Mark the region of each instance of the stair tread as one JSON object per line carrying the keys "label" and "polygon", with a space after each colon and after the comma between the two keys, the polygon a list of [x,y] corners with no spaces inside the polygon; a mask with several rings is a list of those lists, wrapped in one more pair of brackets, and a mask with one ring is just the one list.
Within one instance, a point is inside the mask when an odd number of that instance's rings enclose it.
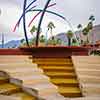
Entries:
{"label": "stair tread", "polygon": [[1,77],[0,76],[0,81],[3,80],[7,80],[9,78]]}
{"label": "stair tread", "polygon": [[1,85],[0,86],[0,93],[3,93],[13,91],[20,91],[21,89],[17,86],[12,84],[6,83]]}
{"label": "stair tread", "polygon": [[58,66],[60,67],[56,66],[44,66],[41,68],[46,69],[52,69],[56,70],[55,69],[61,70],[61,69],[65,70],[69,69],[67,70],[74,70],[74,68],[69,66]]}
{"label": "stair tread", "polygon": [[48,64],[52,64],[56,65],[61,64],[63,65],[72,64],[71,62],[58,62],[60,61],[52,62],[48,62],[42,61],[44,62],[39,62],[35,61],[35,63],[40,64],[45,64],[43,65]]}
{"label": "stair tread", "polygon": [[10,96],[12,96],[21,98],[21,100],[36,100],[36,98],[35,97],[28,94],[24,92],[17,92],[19,93],[15,93]]}
{"label": "stair tread", "polygon": [[62,93],[80,93],[81,92],[79,88],[77,87],[58,87],[59,92]]}
{"label": "stair tread", "polygon": [[0,77],[0,84],[3,84],[9,81],[9,79],[4,77]]}
{"label": "stair tread", "polygon": [[66,58],[36,58],[32,60],[37,61],[58,61],[56,60],[63,61],[70,61],[72,59]]}
{"label": "stair tread", "polygon": [[75,75],[75,73],[69,72],[44,72],[48,75]]}
{"label": "stair tread", "polygon": [[66,97],[79,97],[81,96],[81,92],[79,87],[77,86],[79,86],[78,81],[76,77],[76,73],[74,72],[75,70],[73,66],[73,64],[71,60],[71,58],[63,60],[62,59],[60,60],[57,59],[53,60],[49,59],[51,60],[48,60],[41,58],[41,60],[38,60],[36,59],[32,61],[36,62],[39,66],[39,67],[43,69],[44,70],[44,74],[45,74],[50,77],[50,81],[58,87],[58,92],[62,95]]}
{"label": "stair tread", "polygon": [[67,84],[68,83],[74,83],[72,84],[77,83],[79,82],[75,79],[65,79],[59,78],[61,79],[51,79],[51,83],[52,82],[56,84],[65,83]]}

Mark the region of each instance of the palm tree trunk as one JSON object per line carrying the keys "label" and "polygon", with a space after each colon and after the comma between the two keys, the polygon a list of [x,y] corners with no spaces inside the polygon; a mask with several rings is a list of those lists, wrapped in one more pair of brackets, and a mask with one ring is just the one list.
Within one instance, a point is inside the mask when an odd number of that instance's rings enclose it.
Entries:
{"label": "palm tree trunk", "polygon": [[47,28],[46,35],[46,41],[45,45],[47,46],[48,42],[48,32],[49,30]]}
{"label": "palm tree trunk", "polygon": [[2,48],[4,48],[4,34],[2,32]]}
{"label": "palm tree trunk", "polygon": [[68,46],[71,46],[71,40],[72,39],[68,38]]}
{"label": "palm tree trunk", "polygon": [[44,8],[39,22],[38,27],[36,39],[36,46],[38,46],[39,38],[40,30],[43,18],[46,10],[51,0],[48,0]]}
{"label": "palm tree trunk", "polygon": [[23,26],[25,38],[27,45],[29,48],[29,44],[27,35],[26,26],[25,13],[26,6],[27,2],[27,0],[24,0],[23,13]]}
{"label": "palm tree trunk", "polygon": [[52,28],[51,30],[51,37],[53,37]]}

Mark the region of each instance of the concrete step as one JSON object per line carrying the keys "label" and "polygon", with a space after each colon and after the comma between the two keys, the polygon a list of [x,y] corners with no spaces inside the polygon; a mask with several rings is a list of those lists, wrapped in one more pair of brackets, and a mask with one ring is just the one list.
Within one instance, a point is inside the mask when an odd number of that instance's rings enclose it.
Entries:
{"label": "concrete step", "polygon": [[65,78],[67,79],[63,78],[54,78],[52,79],[51,77],[51,82],[58,86],[65,86],[69,87],[67,86],[72,87],[76,87],[74,86],[78,87],[79,85],[78,81],[74,78],[69,79]]}
{"label": "concrete step", "polygon": [[58,90],[60,94],[66,97],[78,97],[82,96],[81,93],[80,89],[79,88],[79,84],[76,78],[76,76],[74,68],[72,62],[70,58],[64,59],[60,58],[60,59],[61,60],[52,58],[45,60],[47,59],[42,58],[38,59],[40,58],[34,60],[33,58],[33,62],[35,62],[40,66],[38,67],[42,68],[45,74],[50,77],[50,81],[58,87]]}
{"label": "concrete step", "polygon": [[24,60],[20,59],[0,59],[0,63],[15,63],[13,62],[21,63],[24,62],[31,63],[33,62],[29,59],[22,59]]}
{"label": "concrete step", "polygon": [[[52,94],[58,93],[57,88],[56,86],[49,82],[43,82],[45,83],[32,84],[24,84],[23,87],[28,87],[26,88],[34,89],[38,91],[38,95],[42,98],[44,98],[46,95],[46,97]],[[23,90],[28,91],[26,89]]]}
{"label": "concrete step", "polygon": [[25,62],[18,63],[14,62],[16,63],[11,62],[13,63],[0,63],[0,68],[1,70],[6,68],[6,69],[10,68],[8,69],[19,68],[28,68],[26,67],[31,68],[37,68],[37,64],[33,63],[29,63]]}
{"label": "concrete step", "polygon": [[79,78],[81,79],[82,77],[82,80],[79,80],[83,83],[95,83],[100,84],[100,77],[98,76],[90,75],[92,76],[88,75],[81,75]]}
{"label": "concrete step", "polygon": [[57,62],[44,62],[46,63],[42,62],[34,62],[32,63],[37,63],[39,65],[51,65],[56,66],[54,65],[62,66],[66,66],[70,65],[71,67],[72,63],[70,62],[61,62],[55,61]]}
{"label": "concrete step", "polygon": [[22,100],[20,98],[16,97],[8,96],[4,95],[0,95],[0,100]]}
{"label": "concrete step", "polygon": [[7,83],[0,85],[0,94],[9,95],[14,93],[22,91],[21,90],[21,88],[15,85]]}
{"label": "concrete step", "polygon": [[74,68],[73,67],[61,66],[57,67],[59,66],[42,66],[43,70],[47,72],[47,71],[51,71],[54,72],[52,71],[62,72],[60,71],[67,72],[65,71],[69,72],[73,72],[74,70]]}
{"label": "concrete step", "polygon": [[56,62],[57,61],[64,62],[68,61],[66,62],[71,61],[71,59],[65,58],[34,58],[33,61],[43,62],[41,61],[50,62]]}
{"label": "concrete step", "polygon": [[79,88],[77,87],[68,87],[60,86],[62,87],[58,87],[59,93],[66,97],[81,97],[82,95]]}
{"label": "concrete step", "polygon": [[93,96],[89,96],[77,98],[72,98],[69,100],[100,100],[100,96],[95,96],[97,95]]}
{"label": "concrete step", "polygon": [[9,79],[4,77],[0,77],[0,85],[6,83],[10,82],[9,81]]}
{"label": "concrete step", "polygon": [[100,76],[100,71],[78,71],[78,74],[81,75],[89,75],[92,76],[90,75],[95,76]]}
{"label": "concrete step", "polygon": [[36,97],[30,95],[24,92],[17,92],[19,93],[15,93],[10,96],[14,97],[18,97],[22,100],[37,100]]}
{"label": "concrete step", "polygon": [[85,83],[83,84],[82,85],[83,90],[82,90],[85,96],[86,94],[86,96],[93,95],[91,96],[96,95],[100,95],[100,84],[95,83],[95,84],[92,83],[88,84],[90,83],[86,84]]}
{"label": "concrete step", "polygon": [[66,78],[75,78],[76,77],[75,73],[71,72],[45,72],[46,75],[52,78],[53,77]]}

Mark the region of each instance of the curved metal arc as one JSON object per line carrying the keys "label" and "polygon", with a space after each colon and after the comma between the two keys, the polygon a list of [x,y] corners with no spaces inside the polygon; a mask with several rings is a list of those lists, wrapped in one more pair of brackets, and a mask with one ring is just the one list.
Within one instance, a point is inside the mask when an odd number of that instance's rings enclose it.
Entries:
{"label": "curved metal arc", "polygon": [[[17,22],[13,30],[13,32],[15,32],[17,25],[18,27],[23,16],[23,13]],[[33,6],[33,7],[28,10],[30,10],[36,7],[37,6]],[[27,13],[26,11],[25,13]]]}
{"label": "curved metal arc", "polygon": [[39,21],[37,33],[36,38],[36,46],[38,46],[39,37],[40,31],[41,26],[43,18],[44,18],[45,12],[51,0],[48,0],[46,3],[42,13]]}
{"label": "curved metal arc", "polygon": [[29,28],[30,26],[35,19],[41,12],[41,11],[37,13],[32,19],[28,25]]}
{"label": "curved metal arc", "polygon": [[[66,18],[59,14],[48,10],[44,11],[47,12],[58,16],[65,20],[66,20]],[[32,11],[41,11],[42,12],[44,10],[39,9],[35,9],[33,10],[29,10]]]}
{"label": "curved metal arc", "polygon": [[[14,33],[15,31],[17,27],[17,25],[18,27],[23,16],[23,13],[17,22],[13,30]],[[32,2],[27,6],[28,7],[24,10],[26,11],[35,1],[36,3],[36,0]],[[35,15],[35,16],[31,21],[28,26],[30,26],[30,25],[32,22],[39,14]],[[47,7],[51,7],[57,4],[55,3],[52,4]],[[30,10],[36,7],[37,6],[34,6],[29,9]]]}
{"label": "curved metal arc", "polygon": [[25,10],[27,2],[27,0],[24,0],[23,13],[23,25],[24,33],[27,45],[29,48],[29,44],[27,34],[26,25],[25,14]]}
{"label": "curved metal arc", "polygon": [[[46,10],[46,12],[56,15],[64,19],[65,21],[66,19],[66,18],[59,14],[48,10]],[[31,8],[24,13],[27,13],[33,11],[39,11],[39,13],[43,11],[42,9],[36,9],[32,10]],[[22,15],[18,21],[15,27],[17,27],[17,26],[20,22],[23,16],[23,13]],[[37,16],[36,14],[36,16],[35,19]],[[35,6],[34,5],[34,7],[35,7]],[[38,15],[39,15],[39,14],[38,13]],[[15,29],[14,28],[14,30],[15,30]]]}
{"label": "curved metal arc", "polygon": [[[28,27],[30,27],[30,26],[35,19],[41,12],[42,11],[39,12],[34,16],[30,22],[29,21]],[[48,8],[56,5],[56,3],[54,3],[50,5],[49,4]]]}
{"label": "curved metal arc", "polygon": [[33,0],[26,8],[25,10],[27,10],[33,3],[37,1],[38,0]]}

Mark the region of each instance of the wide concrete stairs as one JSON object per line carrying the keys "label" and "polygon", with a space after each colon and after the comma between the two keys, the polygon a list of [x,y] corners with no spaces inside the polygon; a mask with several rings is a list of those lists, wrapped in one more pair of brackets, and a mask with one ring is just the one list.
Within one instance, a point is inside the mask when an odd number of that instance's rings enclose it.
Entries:
{"label": "wide concrete stairs", "polygon": [[74,64],[78,79],[80,83],[81,89],[84,97],[82,98],[72,99],[75,100],[100,100],[100,56],[73,56],[72,59]]}
{"label": "wide concrete stairs", "polygon": [[56,86],[51,83],[49,77],[45,76],[43,72],[40,68],[38,68],[37,64],[32,63],[32,62],[29,58],[29,56],[13,56],[7,55],[9,56],[0,56],[0,100],[66,100],[63,96],[59,94],[57,90],[58,90]]}
{"label": "wide concrete stairs", "polygon": [[74,97],[80,97],[82,96],[81,91],[79,86],[79,82],[78,82],[74,67],[72,63],[72,61],[70,57],[66,57],[68,58],[33,58],[33,63],[37,63],[40,69],[41,68],[42,68],[46,76],[47,75],[50,79],[50,81],[58,87],[58,92],[65,97],[73,98]]}

